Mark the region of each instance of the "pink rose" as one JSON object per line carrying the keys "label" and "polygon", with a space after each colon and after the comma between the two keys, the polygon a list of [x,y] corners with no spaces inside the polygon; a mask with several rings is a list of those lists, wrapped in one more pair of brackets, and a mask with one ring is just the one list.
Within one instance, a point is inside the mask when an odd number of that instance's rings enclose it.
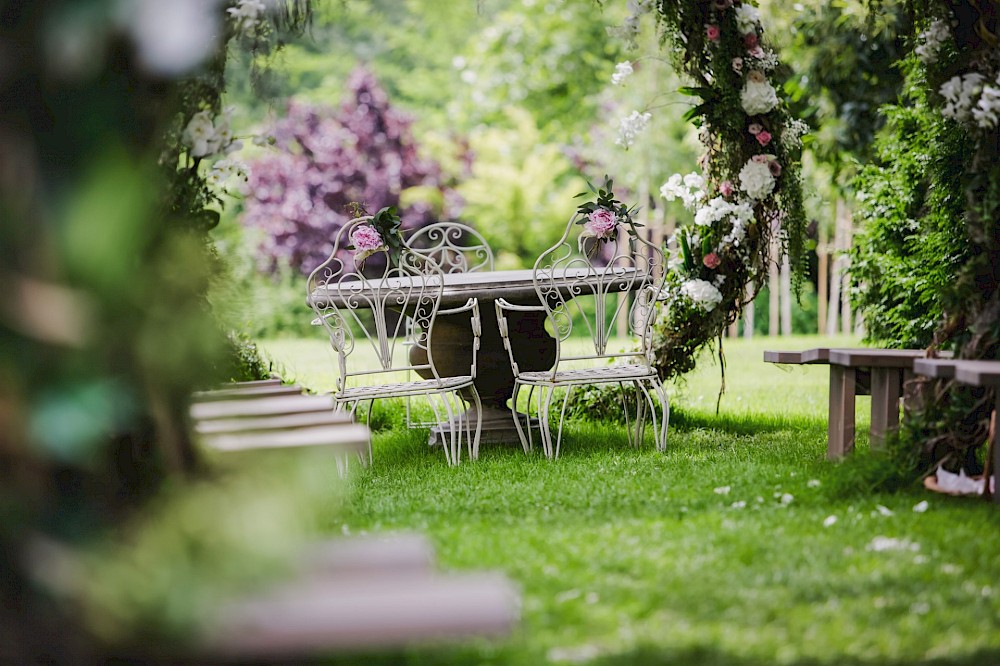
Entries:
{"label": "pink rose", "polygon": [[604,208],[599,208],[589,213],[587,222],[584,225],[585,231],[589,235],[602,239],[610,238],[617,227],[617,216],[611,211]]}
{"label": "pink rose", "polygon": [[745,47],[749,50],[757,48],[759,43],[757,34],[755,32],[751,32],[745,34],[743,39]]}
{"label": "pink rose", "polygon": [[750,55],[756,58],[764,58],[764,52],[763,48],[758,45],[748,50]]}
{"label": "pink rose", "polygon": [[720,30],[718,26],[714,25],[705,25],[707,38],[711,41],[718,41],[720,37]]}
{"label": "pink rose", "polygon": [[752,135],[756,136],[763,130],[763,126],[758,123],[751,123],[748,127],[748,132]]}
{"label": "pink rose", "polygon": [[732,69],[737,73],[742,73],[743,67],[743,59],[740,57],[735,57],[732,61]]}
{"label": "pink rose", "polygon": [[780,176],[782,172],[782,168],[780,164],[775,160],[770,160],[768,163],[768,167],[772,176],[776,178]]}
{"label": "pink rose", "polygon": [[755,135],[757,140],[762,147],[768,145],[772,139],[772,135],[767,131],[762,129]]}
{"label": "pink rose", "polygon": [[732,182],[728,180],[722,182],[719,188],[720,193],[725,197],[729,197],[733,192],[735,188]]}
{"label": "pink rose", "polygon": [[703,265],[710,269],[714,269],[718,267],[721,263],[721,258],[715,252],[711,252],[703,257]]}
{"label": "pink rose", "polygon": [[769,160],[768,156],[764,155],[755,155],[750,159],[754,162],[760,164],[768,164]]}
{"label": "pink rose", "polygon": [[357,227],[352,233],[351,241],[357,252],[371,252],[383,247],[384,242],[380,234],[374,227],[367,225]]}

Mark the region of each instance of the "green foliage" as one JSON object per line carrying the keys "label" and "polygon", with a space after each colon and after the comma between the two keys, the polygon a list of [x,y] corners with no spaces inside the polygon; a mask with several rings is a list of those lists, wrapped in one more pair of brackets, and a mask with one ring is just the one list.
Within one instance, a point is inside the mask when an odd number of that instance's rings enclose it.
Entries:
{"label": "green foliage", "polygon": [[511,107],[506,110],[513,128],[483,127],[470,134],[469,148],[476,157],[469,176],[456,188],[465,201],[464,216],[485,236],[496,254],[498,268],[514,268],[529,264],[558,239],[571,212],[573,195],[585,188],[585,183],[575,174],[571,164],[557,145],[544,143],[531,115],[526,110]]}
{"label": "green foliage", "polygon": [[855,183],[859,203],[855,218],[861,224],[851,254],[852,301],[865,320],[869,340],[886,346],[920,348],[930,345],[936,329],[943,324],[948,295],[962,266],[971,258],[965,223],[965,164],[972,147],[970,136],[927,104],[917,70],[912,71],[902,104],[884,109],[887,125],[874,146],[878,161],[863,168]]}

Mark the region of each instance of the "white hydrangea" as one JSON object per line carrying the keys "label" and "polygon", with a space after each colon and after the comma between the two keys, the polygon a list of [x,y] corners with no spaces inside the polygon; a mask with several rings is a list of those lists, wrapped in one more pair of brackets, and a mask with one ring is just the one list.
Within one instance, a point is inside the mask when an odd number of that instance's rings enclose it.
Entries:
{"label": "white hydrangea", "polygon": [[749,115],[754,115],[766,113],[778,106],[779,102],[775,88],[766,79],[760,80],[749,76],[741,92],[741,104],[745,112]]}
{"label": "white hydrangea", "polygon": [[689,298],[699,307],[707,313],[712,311],[722,300],[722,295],[718,288],[709,281],[698,279],[692,279],[684,282],[681,286],[680,293]]}
{"label": "white hydrangea", "polygon": [[740,187],[751,199],[761,200],[771,194],[775,185],[775,179],[766,161],[758,161],[751,158],[744,166],[739,173]]}
{"label": "white hydrangea", "polygon": [[735,9],[735,17],[738,28],[742,34],[744,34],[755,31],[761,20],[761,13],[757,8],[747,3],[744,3]]}
{"label": "white hydrangea", "polygon": [[704,178],[696,172],[692,172],[683,176],[679,174],[674,174],[660,187],[660,195],[668,201],[681,200],[686,209],[692,210],[696,204],[703,200],[705,195],[704,186]]}
{"label": "white hydrangea", "polygon": [[976,105],[972,110],[972,115],[976,123],[980,128],[987,129],[991,129],[996,127],[1000,121],[1000,86],[1000,81],[995,85],[984,85],[980,98]]}
{"label": "white hydrangea", "polygon": [[634,71],[633,67],[630,61],[626,60],[617,64],[614,72],[611,78],[612,85],[621,85],[625,79],[632,75]]}
{"label": "white hydrangea", "polygon": [[227,9],[227,11],[234,20],[238,29],[246,33],[251,33],[256,29],[260,22],[261,15],[265,12],[266,8],[264,4],[261,0],[238,0],[234,6]]}
{"label": "white hydrangea", "polygon": [[944,20],[938,19],[932,23],[929,27],[918,36],[918,44],[914,50],[920,60],[925,64],[932,64],[937,61],[938,54],[944,42],[950,38],[950,32],[948,23]]}
{"label": "white hydrangea", "polygon": [[939,92],[945,100],[945,104],[941,111],[944,116],[961,122],[968,121],[972,118],[972,108],[975,103],[975,99],[980,94],[985,77],[977,72],[971,72],[964,75],[956,75],[940,86]]}
{"label": "white hydrangea", "polygon": [[616,139],[615,143],[624,147],[626,150],[633,145],[636,138],[646,127],[651,119],[651,114],[647,112],[641,113],[638,111],[633,111],[630,115],[620,119],[618,131],[620,133]]}

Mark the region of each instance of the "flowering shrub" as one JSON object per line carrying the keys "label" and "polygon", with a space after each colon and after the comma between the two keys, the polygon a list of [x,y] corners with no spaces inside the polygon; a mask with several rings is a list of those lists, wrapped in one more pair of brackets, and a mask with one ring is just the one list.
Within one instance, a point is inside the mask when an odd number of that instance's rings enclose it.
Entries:
{"label": "flowering shrub", "polygon": [[[355,201],[372,210],[399,206],[402,191],[418,186],[437,191],[445,206],[444,216],[453,216],[457,197],[443,186],[437,165],[420,157],[410,131],[410,119],[389,106],[388,98],[371,73],[362,67],[353,73],[347,83],[348,94],[337,113],[298,102],[290,103],[287,114],[271,130],[277,150],[252,163],[243,224],[264,231],[261,250],[265,270],[274,272],[282,261],[305,274],[324,260],[332,249],[332,239],[340,226],[355,216],[351,204]],[[414,203],[400,210],[408,228],[417,228],[435,220],[438,212],[428,203]],[[371,257],[374,263],[383,259]]]}
{"label": "flowering shrub", "polygon": [[[679,375],[693,369],[695,352],[721,334],[758,292],[767,275],[772,237],[776,237],[796,268],[803,267],[805,223],[797,164],[805,125],[790,118],[772,79],[779,60],[765,43],[760,11],[748,1],[718,0],[703,2],[664,0],[654,5],[677,67],[695,83],[681,91],[701,100],[685,115],[701,128],[699,137],[705,148],[700,173],[672,176],[659,191],[668,200],[680,200],[692,215],[691,222],[682,226],[670,242],[671,256],[667,278],[668,303],[656,324],[653,344],[654,362],[663,377]],[[636,12],[649,10],[655,3],[638,1],[631,5]],[[618,83],[631,68],[616,67]],[[623,146],[636,138],[622,129]],[[639,25],[632,18],[621,29]]]}

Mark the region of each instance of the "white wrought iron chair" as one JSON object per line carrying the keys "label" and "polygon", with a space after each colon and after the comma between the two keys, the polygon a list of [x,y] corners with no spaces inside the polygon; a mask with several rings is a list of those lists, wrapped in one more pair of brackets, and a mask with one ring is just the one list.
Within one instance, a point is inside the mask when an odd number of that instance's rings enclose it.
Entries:
{"label": "white wrought iron chair", "polygon": [[[536,414],[540,439],[546,456],[558,458],[567,403],[574,386],[605,383],[634,384],[637,395],[634,428],[628,427],[631,442],[635,447],[642,443],[647,411],[651,417],[657,449],[665,451],[669,416],[668,395],[650,359],[651,330],[657,302],[664,288],[665,265],[663,251],[643,238],[631,236],[621,228],[616,238],[602,242],[579,236],[578,215],[573,215],[560,241],[540,255],[533,268],[533,282],[540,305],[513,304],[501,298],[495,301],[500,332],[511,361],[515,384],[510,404],[523,448],[527,453],[532,447],[531,397],[537,388]],[[556,340],[556,362],[550,371],[521,372],[515,361],[508,332],[507,312],[518,311],[545,310],[549,328]],[[617,319],[627,307],[630,334],[638,340],[638,350],[617,352],[607,350]],[[564,344],[574,331],[574,326],[585,329],[589,353],[571,355]],[[564,389],[556,436],[554,443],[550,419],[553,398],[557,389]],[[527,418],[517,412],[517,398],[522,387],[529,387]],[[623,399],[623,410],[628,424],[629,412]],[[661,406],[658,419],[654,396]]]}
{"label": "white wrought iron chair", "polygon": [[[486,239],[477,231],[468,225],[455,221],[443,221],[421,227],[413,231],[404,241],[416,253],[433,259],[441,268],[444,273],[463,273],[483,271],[492,271],[494,267],[494,254]],[[432,427],[435,423],[417,418],[414,412],[411,397],[405,399],[407,428]],[[412,320],[407,321],[407,345],[411,345]]]}
{"label": "white wrought iron chair", "polygon": [[[481,330],[478,301],[472,298],[458,308],[440,309],[444,275],[436,263],[403,247],[394,263],[389,261],[386,253],[369,258],[367,268],[357,265],[348,247],[355,229],[370,223],[371,217],[362,217],[349,221],[337,232],[331,256],[309,275],[307,287],[308,301],[317,316],[313,323],[323,326],[337,355],[339,376],[334,396],[338,409],[348,407],[353,417],[360,403],[367,401],[369,417],[375,399],[421,395],[427,396],[441,427],[446,458],[450,464],[459,464],[463,435],[471,458],[478,455],[481,420],[473,424],[467,418],[458,391],[466,391],[478,408],[481,403],[473,383]],[[469,312],[473,339],[472,363],[468,375],[442,376],[435,363],[431,342],[434,322],[438,315]],[[356,345],[369,348],[377,360],[377,368],[359,369],[353,367]],[[410,318],[413,324],[412,348],[426,354],[426,362],[415,362],[403,344],[406,323]],[[416,372],[421,378],[411,380],[409,372]]]}

